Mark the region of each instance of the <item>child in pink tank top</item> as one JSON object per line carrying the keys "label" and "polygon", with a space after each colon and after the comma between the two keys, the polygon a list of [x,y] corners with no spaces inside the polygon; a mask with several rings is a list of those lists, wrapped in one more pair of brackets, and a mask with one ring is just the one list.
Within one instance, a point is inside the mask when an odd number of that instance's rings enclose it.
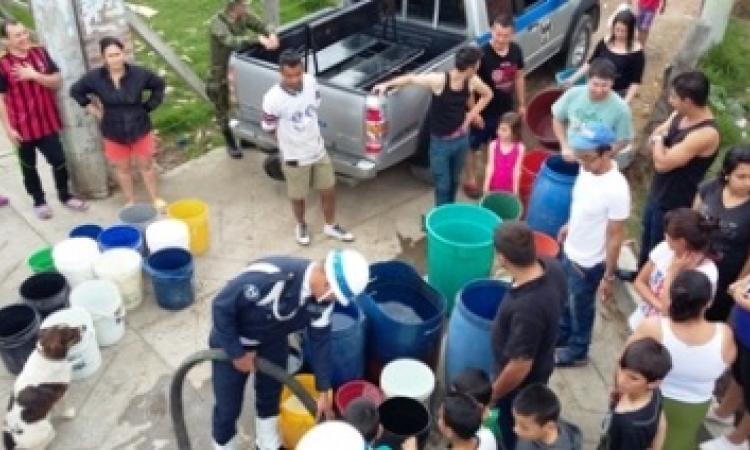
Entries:
{"label": "child in pink tank top", "polygon": [[485,173],[484,193],[500,191],[518,195],[523,157],[525,150],[521,134],[522,130],[520,116],[513,112],[508,112],[501,117],[497,130],[497,138],[488,145],[488,155]]}

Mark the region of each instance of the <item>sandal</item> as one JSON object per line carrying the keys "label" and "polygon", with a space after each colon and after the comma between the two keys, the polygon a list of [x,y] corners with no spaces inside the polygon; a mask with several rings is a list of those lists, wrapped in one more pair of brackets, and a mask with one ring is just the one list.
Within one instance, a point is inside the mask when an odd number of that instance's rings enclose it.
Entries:
{"label": "sandal", "polygon": [[9,200],[7,197],[0,195],[0,207],[3,207],[8,205],[9,204]]}
{"label": "sandal", "polygon": [[42,204],[34,207],[35,215],[41,220],[48,220],[53,217],[53,213],[50,207],[46,204]]}
{"label": "sandal", "polygon": [[64,206],[72,210],[80,212],[86,211],[89,209],[89,205],[82,200],[75,197],[71,197],[63,203]]}
{"label": "sandal", "polygon": [[156,210],[161,213],[164,213],[167,207],[167,203],[162,199],[160,198],[156,198],[158,199],[154,200],[153,205]]}

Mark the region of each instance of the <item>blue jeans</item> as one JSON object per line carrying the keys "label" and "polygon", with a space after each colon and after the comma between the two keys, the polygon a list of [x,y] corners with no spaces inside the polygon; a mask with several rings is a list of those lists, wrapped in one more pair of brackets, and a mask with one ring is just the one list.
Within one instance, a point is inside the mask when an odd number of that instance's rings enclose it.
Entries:
{"label": "blue jeans", "polygon": [[460,182],[462,172],[465,161],[465,156],[469,143],[468,135],[465,135],[454,138],[442,138],[435,136],[431,136],[429,150],[430,167],[433,177],[435,188],[435,203],[437,207],[446,204],[455,202],[456,195]]}
{"label": "blue jeans", "polygon": [[664,217],[667,212],[657,205],[653,199],[649,196],[645,205],[642,222],[642,232],[640,250],[638,264],[638,271],[648,262],[650,253],[659,243],[665,239],[665,232]]}
{"label": "blue jeans", "polygon": [[569,260],[564,254],[563,259],[563,267],[566,275],[569,291],[566,304],[562,312],[560,323],[560,336],[558,342],[566,343],[571,355],[576,359],[581,359],[587,357],[595,318],[596,306],[596,294],[606,269],[604,261],[589,268],[585,268]]}

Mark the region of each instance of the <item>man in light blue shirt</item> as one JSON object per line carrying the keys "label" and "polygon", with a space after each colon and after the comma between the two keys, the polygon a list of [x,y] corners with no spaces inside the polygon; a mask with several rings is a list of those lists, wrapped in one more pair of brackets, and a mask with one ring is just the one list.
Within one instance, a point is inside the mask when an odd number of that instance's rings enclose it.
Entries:
{"label": "man in light blue shirt", "polygon": [[560,143],[562,156],[569,160],[573,160],[573,152],[568,141],[568,137],[578,134],[585,124],[600,123],[608,126],[615,133],[615,142],[612,150],[614,155],[629,145],[634,137],[634,130],[631,112],[629,106],[612,88],[617,73],[616,68],[610,61],[600,58],[591,62],[588,74],[588,82],[586,86],[579,86],[568,89],[552,106],[554,134]]}

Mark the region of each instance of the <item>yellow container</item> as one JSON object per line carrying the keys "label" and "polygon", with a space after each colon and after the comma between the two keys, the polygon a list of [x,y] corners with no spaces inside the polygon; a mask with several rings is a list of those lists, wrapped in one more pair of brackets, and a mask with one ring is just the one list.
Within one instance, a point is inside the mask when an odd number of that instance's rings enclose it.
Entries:
{"label": "yellow container", "polygon": [[[304,406],[288,387],[284,386],[281,395],[281,400],[279,424],[282,440],[285,448],[292,449],[296,448],[297,444],[304,434],[315,425],[315,418],[308,412]],[[315,388],[314,376],[309,374],[302,374],[294,377],[315,400],[319,395]]]}
{"label": "yellow container", "polygon": [[209,215],[208,205],[198,199],[192,199],[183,199],[170,204],[167,209],[167,213],[169,217],[183,221],[188,227],[190,235],[190,249],[192,254],[196,256],[202,255],[208,250],[210,242]]}

